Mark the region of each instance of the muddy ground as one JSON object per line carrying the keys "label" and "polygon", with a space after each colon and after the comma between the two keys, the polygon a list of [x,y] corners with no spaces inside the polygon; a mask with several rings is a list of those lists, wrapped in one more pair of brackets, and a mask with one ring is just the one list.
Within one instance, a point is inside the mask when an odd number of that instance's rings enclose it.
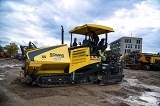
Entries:
{"label": "muddy ground", "polygon": [[8,59],[0,59],[0,106],[30,106],[28,105],[35,106],[44,106],[48,105],[53,106],[144,106],[160,106],[160,71],[152,71],[134,70],[124,69],[125,78],[124,78],[123,82],[122,82],[118,84],[113,84],[102,86],[98,86],[100,85],[96,83],[91,85],[80,85],[64,87],[42,88],[35,86],[27,85],[23,83],[21,83],[19,76],[19,71],[21,70],[20,66],[22,65],[21,61]]}

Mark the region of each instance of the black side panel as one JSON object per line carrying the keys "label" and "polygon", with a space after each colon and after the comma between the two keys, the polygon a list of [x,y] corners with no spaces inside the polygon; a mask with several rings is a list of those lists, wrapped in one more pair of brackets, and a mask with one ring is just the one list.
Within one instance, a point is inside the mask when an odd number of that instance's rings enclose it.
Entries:
{"label": "black side panel", "polygon": [[121,82],[124,77],[124,75],[113,75],[109,76],[103,76],[102,81],[101,79],[101,84],[113,83],[120,82]]}
{"label": "black side panel", "polygon": [[90,64],[86,66],[82,67],[81,68],[76,70],[76,73],[81,73],[87,70],[88,72],[89,69],[93,69],[93,68],[97,67],[98,64],[100,67],[100,63],[92,63],[94,64]]}
{"label": "black side panel", "polygon": [[75,81],[79,81],[91,74],[93,74],[95,72],[101,71],[103,69],[100,67],[96,67],[94,68],[89,70],[80,75],[79,77],[75,78]]}
{"label": "black side panel", "polygon": [[28,55],[31,61],[34,61],[34,57],[47,51],[58,48],[66,45],[57,45],[59,46],[48,47],[50,48],[45,48],[31,52],[28,53]]}
{"label": "black side panel", "polygon": [[38,80],[37,80],[40,85],[46,85],[51,84],[62,83],[66,83],[66,82],[70,83],[71,82],[71,78],[70,80],[69,76],[40,76],[42,77],[38,78]]}

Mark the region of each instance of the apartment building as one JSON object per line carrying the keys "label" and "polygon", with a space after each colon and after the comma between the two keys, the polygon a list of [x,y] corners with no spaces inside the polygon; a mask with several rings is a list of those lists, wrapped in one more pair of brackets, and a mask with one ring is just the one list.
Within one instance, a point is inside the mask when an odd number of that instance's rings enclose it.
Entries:
{"label": "apartment building", "polygon": [[110,43],[110,47],[113,52],[115,53],[119,53],[123,55],[129,53],[133,51],[138,51],[142,52],[142,38],[134,37],[122,37]]}

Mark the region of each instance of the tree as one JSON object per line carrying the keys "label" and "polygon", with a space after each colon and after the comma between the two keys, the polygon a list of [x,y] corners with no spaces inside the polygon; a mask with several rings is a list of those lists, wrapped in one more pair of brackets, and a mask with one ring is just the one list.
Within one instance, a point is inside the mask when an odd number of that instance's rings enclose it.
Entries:
{"label": "tree", "polygon": [[112,50],[108,50],[110,51],[105,51],[105,54],[109,55],[113,55],[114,54]]}
{"label": "tree", "polygon": [[17,53],[19,48],[18,47],[15,43],[10,43],[10,44],[5,46],[4,49],[7,50],[8,53],[12,54],[13,53]]}

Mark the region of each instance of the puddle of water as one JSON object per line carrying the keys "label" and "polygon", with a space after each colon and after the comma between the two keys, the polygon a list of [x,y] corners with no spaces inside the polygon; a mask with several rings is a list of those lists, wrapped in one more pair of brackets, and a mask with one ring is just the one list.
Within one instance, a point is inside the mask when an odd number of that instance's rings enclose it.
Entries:
{"label": "puddle of water", "polygon": [[21,64],[2,64],[1,63],[0,68],[4,68],[9,67],[11,68],[16,67],[21,67],[23,65]]}
{"label": "puddle of water", "polygon": [[128,78],[124,79],[128,82],[124,83],[123,84],[123,85],[128,86],[133,86],[141,88],[147,88],[152,90],[158,92],[160,91],[160,87],[159,87],[152,85],[148,85],[141,82],[137,79]]}
{"label": "puddle of water", "polygon": [[126,80],[129,85],[132,86],[136,86],[138,82],[138,79],[133,79],[129,78],[131,79],[127,78]]}
{"label": "puddle of water", "polygon": [[4,80],[5,79],[0,77],[0,80]]}
{"label": "puddle of water", "polygon": [[152,85],[140,84],[136,86],[143,88],[148,88],[156,92],[160,92],[160,87],[154,86]]}
{"label": "puddle of water", "polygon": [[160,102],[160,93],[156,92],[146,92],[142,94],[139,98],[142,100],[147,101],[147,104],[150,105],[158,105]]}
{"label": "puddle of water", "polygon": [[158,92],[148,92],[148,94],[154,97],[156,97],[160,99],[160,91]]}
{"label": "puddle of water", "polygon": [[128,104],[135,106],[135,105],[139,105],[152,106],[160,106],[160,87],[151,85],[148,85],[141,82],[137,79],[133,78],[126,78],[126,81],[128,82],[124,83],[126,86],[134,86],[139,88],[143,88],[141,89],[146,88],[151,89],[152,92],[142,92],[140,96],[138,95],[131,96],[124,100],[124,101],[128,102]]}
{"label": "puddle of water", "polygon": [[0,77],[4,77],[5,75],[6,74],[2,73],[1,72]]}
{"label": "puddle of water", "polygon": [[131,96],[128,98],[124,100],[129,103],[131,105],[138,105],[153,106],[159,106],[160,102],[160,92],[143,92],[142,95],[138,96]]}
{"label": "puddle of water", "polygon": [[0,73],[0,80],[4,80],[5,79],[5,75],[7,72],[6,70],[4,73]]}

